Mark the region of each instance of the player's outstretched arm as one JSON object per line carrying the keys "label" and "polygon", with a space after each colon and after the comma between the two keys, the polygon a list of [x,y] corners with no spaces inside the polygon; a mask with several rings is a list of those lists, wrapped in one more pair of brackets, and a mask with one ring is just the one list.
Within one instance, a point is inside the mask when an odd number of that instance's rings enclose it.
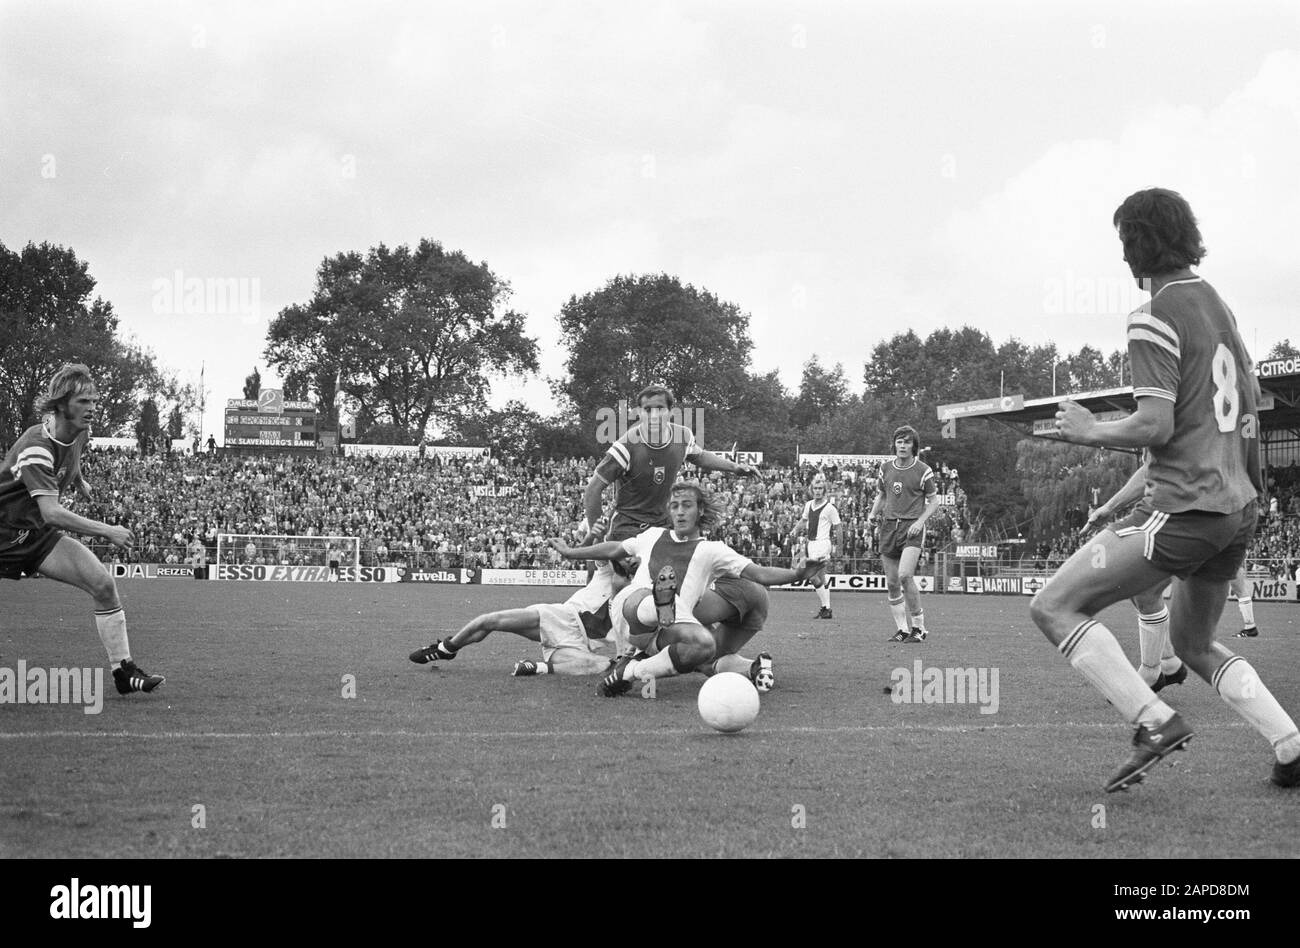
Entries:
{"label": "player's outstretched arm", "polygon": [[1159,447],[1168,442],[1174,431],[1174,403],[1164,398],[1153,396],[1142,396],[1137,399],[1137,409],[1132,415],[1113,421],[1098,421],[1091,411],[1070,400],[1062,401],[1056,415],[1056,428],[1062,440],[1078,444],[1101,447],[1124,448]]}
{"label": "player's outstretched arm", "polygon": [[764,586],[783,585],[802,581],[816,574],[825,565],[823,561],[803,559],[792,569],[760,566],[752,563],[746,566],[741,573],[742,577]]}
{"label": "player's outstretched arm", "polygon": [[124,527],[111,525],[77,515],[63,507],[58,498],[50,495],[39,495],[36,499],[42,518],[47,525],[84,535],[97,536],[107,540],[116,546],[124,548],[130,547],[135,540],[131,531]]}
{"label": "player's outstretched arm", "polygon": [[1145,491],[1147,472],[1147,465],[1143,464],[1115,494],[1091,512],[1085,526],[1086,530],[1110,518],[1115,513],[1140,499]]}
{"label": "player's outstretched arm", "polygon": [[563,558],[582,560],[590,559],[599,560],[624,560],[630,555],[621,541],[609,541],[586,546],[570,547],[558,538],[553,538],[548,542]]}
{"label": "player's outstretched arm", "polygon": [[758,469],[755,465],[734,462],[705,450],[701,450],[687,459],[702,469],[720,471],[726,473],[734,473],[750,475],[758,473]]}
{"label": "player's outstretched arm", "polygon": [[584,511],[589,530],[586,538],[586,542],[592,542],[599,538],[598,530],[603,517],[603,505],[602,500],[604,491],[608,484],[599,474],[593,474],[589,480],[584,492]]}

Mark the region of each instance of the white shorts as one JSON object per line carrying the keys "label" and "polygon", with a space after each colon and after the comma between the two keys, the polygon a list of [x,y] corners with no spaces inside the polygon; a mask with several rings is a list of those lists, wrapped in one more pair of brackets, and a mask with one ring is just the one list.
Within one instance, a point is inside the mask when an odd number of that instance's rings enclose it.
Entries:
{"label": "white shorts", "polygon": [[809,540],[807,546],[808,558],[812,560],[825,560],[829,558],[831,552],[832,544],[830,540]]}
{"label": "white shorts", "polygon": [[576,607],[566,604],[541,604],[533,606],[539,614],[540,642],[544,661],[550,661],[558,649],[573,648],[588,652],[603,652],[610,643],[608,639],[591,639],[587,635]]}

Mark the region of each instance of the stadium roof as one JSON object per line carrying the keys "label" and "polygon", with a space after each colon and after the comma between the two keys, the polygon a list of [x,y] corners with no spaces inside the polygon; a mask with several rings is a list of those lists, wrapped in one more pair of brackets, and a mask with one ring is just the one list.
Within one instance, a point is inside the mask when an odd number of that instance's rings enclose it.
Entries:
{"label": "stadium roof", "polygon": [[[1001,396],[955,405],[939,406],[939,420],[944,421],[957,419],[982,418],[1003,424],[1030,436],[1058,440],[1053,424],[1060,403],[1067,400],[1075,402],[1106,420],[1132,413],[1137,408],[1132,386],[1025,400],[1022,395]],[[1286,432],[1300,440],[1300,359],[1268,360],[1260,365],[1259,380],[1264,399],[1260,414],[1262,432]]]}

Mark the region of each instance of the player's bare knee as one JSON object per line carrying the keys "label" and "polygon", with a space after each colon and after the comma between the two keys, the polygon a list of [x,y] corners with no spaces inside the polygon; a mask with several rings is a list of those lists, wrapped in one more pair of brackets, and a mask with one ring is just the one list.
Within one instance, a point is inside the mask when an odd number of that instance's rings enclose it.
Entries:
{"label": "player's bare knee", "polygon": [[1030,603],[1030,617],[1040,629],[1046,631],[1056,610],[1045,589],[1035,594]]}
{"label": "player's bare knee", "polygon": [[890,598],[895,600],[902,595],[902,586],[900,582],[887,583],[887,590]]}
{"label": "player's bare knee", "polygon": [[107,569],[101,568],[93,573],[87,579],[85,587],[94,599],[97,605],[106,608],[117,605],[117,592],[114,578]]}

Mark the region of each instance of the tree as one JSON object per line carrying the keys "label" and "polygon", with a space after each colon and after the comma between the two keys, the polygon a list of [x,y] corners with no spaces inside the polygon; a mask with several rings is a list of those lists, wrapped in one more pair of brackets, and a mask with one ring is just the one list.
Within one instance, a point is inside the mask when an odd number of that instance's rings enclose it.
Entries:
{"label": "tree", "polygon": [[152,352],[117,334],[118,321],[110,303],[92,295],[96,284],[87,265],[71,249],[47,243],[29,243],[17,254],[0,243],[0,442],[15,440],[22,431],[39,421],[34,407],[52,375],[65,363],[85,363],[96,380],[99,398],[95,430],[116,432],[129,429],[144,396],[159,393],[171,382],[157,367]]}
{"label": "tree", "polygon": [[261,388],[261,379],[260,374],[256,366],[254,366],[252,373],[245,378],[243,386],[243,395],[245,400],[257,400],[260,394]]}
{"label": "tree", "polygon": [[768,373],[756,375],[745,372],[726,410],[704,409],[705,431],[696,433],[701,443],[711,450],[727,451],[735,443],[740,451],[763,451],[767,462],[793,463],[797,444],[797,435],[791,424],[792,399],[780,380],[778,371],[774,370]]}
{"label": "tree", "polygon": [[1288,338],[1275,343],[1265,358],[1270,360],[1272,359],[1295,358],[1300,357],[1300,350],[1293,346]]}
{"label": "tree", "polygon": [[135,434],[141,454],[148,454],[153,452],[162,435],[157,404],[151,396],[141,402],[139,417],[135,426]]}
{"label": "tree", "polygon": [[1104,502],[1127,481],[1139,463],[1131,454],[1069,444],[1041,438],[1025,438],[1016,445],[1016,467],[1023,492],[1033,519],[1034,535],[1050,534],[1067,522],[1071,511],[1080,510],[1085,514],[1094,503],[1094,489],[1097,503]]}
{"label": "tree", "polygon": [[180,406],[178,405],[173,407],[168,419],[167,432],[168,439],[172,441],[180,439],[184,436],[184,422]]}
{"label": "tree", "polygon": [[679,402],[728,410],[743,386],[750,357],[749,316],[736,306],[667,274],[615,277],[599,290],[569,298],[559,313],[562,345],[568,350],[564,377],[551,385],[558,396],[566,400],[580,426],[594,421],[601,409],[613,409],[621,398],[630,400],[647,384],[660,382],[672,390]]}
{"label": "tree", "polygon": [[796,427],[805,428],[824,419],[846,402],[849,394],[842,363],[837,363],[834,369],[829,371],[821,366],[815,354],[804,364],[799,394],[790,412],[790,420]]}
{"label": "tree", "polygon": [[310,301],[284,308],[269,327],[265,360],[278,369],[288,388],[307,387],[328,422],[337,421],[335,406],[340,391],[358,420],[358,435],[364,437],[361,419],[406,432],[418,442],[434,419],[451,429],[460,417],[478,410],[486,401],[491,373],[534,373],[538,367],[536,341],[524,334],[524,316],[505,307],[511,289],[483,263],[473,264],[461,251],[447,251],[437,242],[423,238],[415,248],[377,246],[364,255],[349,251],[324,260],[318,269],[315,293]]}

